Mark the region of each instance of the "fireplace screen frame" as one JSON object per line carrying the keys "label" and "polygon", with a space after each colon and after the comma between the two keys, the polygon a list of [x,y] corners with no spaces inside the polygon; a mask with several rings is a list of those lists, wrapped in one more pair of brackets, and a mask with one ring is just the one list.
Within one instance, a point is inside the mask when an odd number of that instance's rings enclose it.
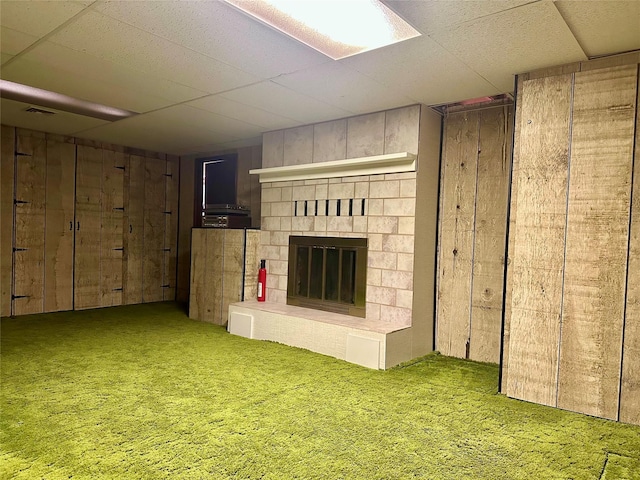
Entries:
{"label": "fireplace screen frame", "polygon": [[[368,238],[315,237],[290,235],[289,240],[289,248],[287,294],[287,304],[366,318],[366,283]],[[337,253],[339,271],[336,275],[338,282],[338,300],[327,299],[327,278],[326,267],[328,255],[335,257]],[[315,259],[322,251],[322,277],[316,285],[320,285],[321,291],[320,298],[314,298],[311,294],[312,274],[315,269],[311,266],[315,251]],[[349,257],[353,251],[355,257],[352,268],[343,273],[343,259],[346,251]],[[299,248],[307,249],[307,267],[298,268],[298,262],[301,257],[298,252]],[[297,272],[305,272],[307,276],[305,283],[307,295],[299,294],[301,280]],[[341,288],[343,275],[353,275],[353,286],[347,289]],[[348,301],[342,298],[345,293],[353,298]]]}

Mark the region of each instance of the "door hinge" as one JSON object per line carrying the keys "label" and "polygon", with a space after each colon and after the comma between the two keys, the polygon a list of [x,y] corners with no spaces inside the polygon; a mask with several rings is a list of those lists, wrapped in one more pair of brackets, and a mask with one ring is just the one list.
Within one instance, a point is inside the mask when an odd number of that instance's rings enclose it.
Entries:
{"label": "door hinge", "polygon": [[113,291],[123,291],[123,288],[121,287],[119,288],[114,288]]}
{"label": "door hinge", "polygon": [[26,251],[29,249],[25,248],[14,247],[13,250],[15,252],[22,251]]}
{"label": "door hinge", "polygon": [[118,247],[120,248],[113,248],[114,251],[124,251],[124,248],[122,247]]}
{"label": "door hinge", "polygon": [[114,168],[118,169],[125,170],[125,166],[115,166]]}
{"label": "door hinge", "polygon": [[164,176],[168,177],[172,177],[172,174],[165,174],[167,173],[163,174]]}
{"label": "door hinge", "polygon": [[15,151],[15,155],[18,156],[27,156],[29,157],[34,156],[32,154],[24,153],[19,152]]}
{"label": "door hinge", "polygon": [[160,287],[165,288],[169,288],[171,287],[170,284],[165,284],[167,285],[163,285]]}
{"label": "door hinge", "polygon": [[125,209],[124,207],[113,207],[113,210],[122,211],[126,210]]}
{"label": "door hinge", "polygon": [[23,204],[27,204],[31,202],[19,200],[18,199],[14,199],[14,205]]}
{"label": "door hinge", "polygon": [[163,251],[166,252],[170,252],[171,250],[171,248],[164,248]]}
{"label": "door hinge", "polygon": [[14,299],[26,298],[30,298],[30,296],[26,295],[11,295],[11,298]]}
{"label": "door hinge", "polygon": [[172,213],[172,211],[165,211],[162,213],[171,215]]}

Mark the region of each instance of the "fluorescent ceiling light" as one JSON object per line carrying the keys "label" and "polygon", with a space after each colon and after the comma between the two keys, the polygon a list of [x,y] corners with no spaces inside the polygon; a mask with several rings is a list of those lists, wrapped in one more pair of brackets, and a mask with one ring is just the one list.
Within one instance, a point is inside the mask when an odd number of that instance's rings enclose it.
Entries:
{"label": "fluorescent ceiling light", "polygon": [[51,108],[62,111],[109,121],[114,121],[136,115],[136,112],[120,109],[75,98],[62,94],[5,80],[0,80],[0,97],[12,100]]}
{"label": "fluorescent ceiling light", "polygon": [[336,60],[419,36],[421,34],[379,0],[224,0],[245,13],[288,35]]}

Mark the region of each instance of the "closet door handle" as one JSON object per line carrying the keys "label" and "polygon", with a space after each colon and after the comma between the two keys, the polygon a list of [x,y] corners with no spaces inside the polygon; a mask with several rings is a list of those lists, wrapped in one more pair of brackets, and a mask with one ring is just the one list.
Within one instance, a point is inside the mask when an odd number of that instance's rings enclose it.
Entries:
{"label": "closet door handle", "polygon": [[74,222],[70,221],[70,225],[69,230],[72,231],[73,231],[73,223]]}
{"label": "closet door handle", "polygon": [[80,223],[78,220],[77,225],[77,231],[81,230],[80,229]]}
{"label": "closet door handle", "polygon": [[132,231],[132,226],[130,223],[129,228],[129,232],[131,235]]}

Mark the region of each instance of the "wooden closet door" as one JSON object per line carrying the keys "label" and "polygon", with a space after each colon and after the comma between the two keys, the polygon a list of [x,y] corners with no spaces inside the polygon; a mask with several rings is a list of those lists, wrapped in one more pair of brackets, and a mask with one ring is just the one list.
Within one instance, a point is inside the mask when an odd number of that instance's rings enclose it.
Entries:
{"label": "wooden closet door", "polygon": [[75,178],[75,167],[76,147],[74,143],[65,142],[65,138],[52,138],[47,134],[46,151],[47,160],[46,179],[45,242],[44,312],[73,310],[73,268],[74,228]]}
{"label": "wooden closet door", "polygon": [[2,227],[0,231],[0,287],[1,291],[0,302],[0,316],[11,316],[11,305],[13,261],[13,219],[15,148],[15,127],[1,125],[0,154],[0,183],[1,187],[0,194],[0,223]]}
{"label": "wooden closet door", "polygon": [[179,157],[168,156],[166,163],[165,190],[165,213],[164,217],[165,223],[164,230],[163,297],[164,301],[176,299],[176,275],[177,253],[178,215],[179,168]]}
{"label": "wooden closet door", "polygon": [[89,146],[78,145],[77,150],[76,191],[75,257],[74,266],[74,309],[80,309],[100,307],[102,303],[101,278],[101,224],[102,168],[103,162],[101,149]]}
{"label": "wooden closet door", "polygon": [[17,137],[15,172],[16,177],[15,202],[15,237],[14,260],[14,286],[13,315],[19,315],[44,312],[44,253],[45,231],[45,194],[46,172],[46,142],[44,133],[17,130]]}
{"label": "wooden closet door", "polygon": [[163,300],[164,247],[165,213],[165,174],[166,164],[164,160],[146,158],[145,165],[144,221],[143,283],[143,302],[154,302]]}
{"label": "wooden closet door", "polygon": [[145,181],[145,158],[137,155],[129,155],[129,168],[125,172],[125,179],[127,195],[125,205],[124,242],[124,279],[123,283],[124,291],[123,304],[138,304],[143,302],[142,292],[143,278],[144,238],[144,203]]}
{"label": "wooden closet door", "polygon": [[124,154],[119,152],[103,150],[101,210],[102,214],[101,231],[101,306],[110,306],[122,304],[123,281],[122,277],[123,269],[123,228],[124,206]]}

